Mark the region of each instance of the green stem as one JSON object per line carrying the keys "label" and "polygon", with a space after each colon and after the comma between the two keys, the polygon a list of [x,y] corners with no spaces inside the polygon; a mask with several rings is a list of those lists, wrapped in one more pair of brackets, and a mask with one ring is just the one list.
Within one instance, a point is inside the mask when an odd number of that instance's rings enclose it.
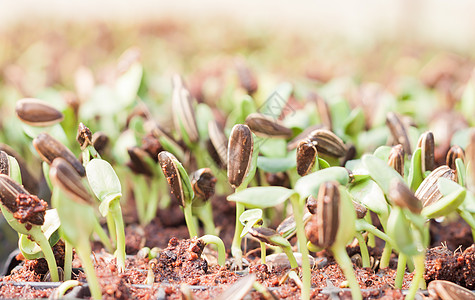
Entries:
{"label": "green stem", "polygon": [[57,266],[55,257],[49,242],[39,227],[35,226],[32,228],[37,228],[37,232],[36,230],[31,230],[31,235],[36,243],[38,244],[42,251],[44,255],[44,257],[47,262],[51,277],[52,281],[56,282],[59,281],[58,269]]}
{"label": "green stem", "polygon": [[[371,233],[369,233],[368,236],[368,240],[367,245],[373,248],[376,246],[375,238],[373,234]],[[372,221],[370,212],[368,212],[365,216],[364,218],[368,224],[372,225]]]}
{"label": "green stem", "polygon": [[134,175],[134,179],[135,187],[133,191],[134,196],[135,200],[137,213],[139,221],[142,226],[146,225],[146,216],[145,218],[146,212],[146,192],[148,189],[144,176]]}
{"label": "green stem", "polygon": [[365,268],[370,268],[371,266],[369,252],[367,246],[363,237],[361,233],[360,232],[356,232],[355,236],[358,241],[360,248],[361,255],[362,259],[362,267]]}
{"label": "green stem", "polygon": [[261,255],[261,262],[262,264],[266,264],[266,246],[264,242],[260,241]]}
{"label": "green stem", "polygon": [[386,241],[385,247],[384,247],[380,262],[380,267],[381,269],[386,268],[389,266],[390,259],[392,251],[392,247]]}
{"label": "green stem", "polygon": [[194,220],[193,221],[192,208],[191,204],[189,204],[183,207],[185,219],[188,229],[190,237],[191,238],[195,237],[197,236],[197,232]]}
{"label": "green stem", "polygon": [[[97,219],[98,218],[94,218],[94,231],[97,235],[99,238],[101,242],[109,253],[113,253],[114,249],[110,240],[108,236],[102,227]],[[112,231],[111,235],[115,234]]]}
{"label": "green stem", "polygon": [[64,240],[65,245],[65,249],[64,266],[64,281],[67,281],[71,279],[72,268],[73,248],[71,244],[69,242],[65,241]]}
{"label": "green stem", "polygon": [[342,270],[351,289],[352,298],[355,300],[361,300],[362,297],[359,285],[355,275],[351,260],[348,255],[344,246],[334,245],[331,249],[335,258],[335,259]]}
{"label": "green stem", "polygon": [[[245,209],[244,205],[239,202],[236,202],[236,216],[235,231],[232,243],[231,252],[234,259],[235,263],[238,268],[238,269],[242,269],[242,258],[241,239],[242,241],[241,234],[243,229],[243,225],[241,223],[239,219],[240,215],[245,211]],[[241,191],[245,189],[246,185],[242,185],[238,187],[237,187],[235,191],[236,193]]]}
{"label": "green stem", "polygon": [[100,286],[96,275],[94,266],[92,260],[90,256],[91,250],[89,243],[88,242],[80,245],[76,248],[77,253],[82,263],[83,268],[86,274],[86,276],[89,287],[90,293],[91,291],[92,298],[97,300],[102,299],[102,294]]}
{"label": "green stem", "polygon": [[121,209],[120,202],[120,198],[116,198],[115,200],[111,201],[110,208],[110,213],[112,214],[115,221],[116,234],[117,238],[117,248],[115,253],[117,260],[117,266],[120,274],[125,271],[125,231],[123,219]]}
{"label": "green stem", "polygon": [[472,233],[472,237],[474,240],[475,242],[475,218],[470,213],[465,210],[461,209],[459,209],[457,210],[459,214],[467,223],[471,228]]}
{"label": "green stem", "polygon": [[195,207],[193,208],[197,215],[199,219],[200,219],[204,226],[204,230],[206,234],[210,234],[212,235],[216,234],[216,230],[215,225],[213,220],[213,216],[211,203],[210,201],[206,201],[203,206],[199,207]]}
{"label": "green stem", "polygon": [[148,224],[155,218],[157,211],[159,199],[159,186],[158,181],[157,181],[152,178],[150,183],[150,187],[148,200],[147,207],[144,218],[144,223],[146,223],[142,225],[146,225]]}
{"label": "green stem", "polygon": [[425,269],[425,254],[424,253],[418,255],[414,257],[415,267],[415,273],[412,280],[410,288],[407,295],[406,296],[405,300],[410,300],[414,299],[417,291],[418,290],[422,280],[423,280],[423,276]]}
{"label": "green stem", "polygon": [[220,266],[224,266],[225,262],[226,253],[225,252],[225,246],[223,241],[218,237],[214,235],[205,235],[199,239],[205,243],[206,244],[215,244],[218,250],[218,263]]}
{"label": "green stem", "polygon": [[399,254],[398,260],[397,271],[395,281],[395,287],[398,289],[402,289],[402,286],[405,272],[406,266],[407,256],[401,252]]}
{"label": "green stem", "polygon": [[57,299],[63,299],[64,296],[68,290],[81,284],[79,281],[75,280],[66,280],[65,278],[65,280],[57,289],[55,293],[55,294],[57,297]]}
{"label": "green stem", "polygon": [[395,244],[395,241],[390,237],[386,234],[378,229],[373,225],[368,224],[363,220],[356,220],[356,231],[366,231],[383,240],[391,245]]}
{"label": "green stem", "polygon": [[307,240],[304,227],[303,220],[303,203],[304,199],[299,199],[298,195],[293,195],[290,199],[292,205],[294,216],[296,223],[296,230],[299,248],[300,252],[302,256],[302,277],[303,287],[301,291],[301,298],[304,300],[310,299],[311,275],[310,266],[309,255],[307,247]]}
{"label": "green stem", "polygon": [[117,237],[115,233],[116,233],[115,222],[113,218],[112,214],[107,214],[106,218],[108,230],[110,235],[111,241],[112,249],[116,249],[115,248],[117,244]]}
{"label": "green stem", "polygon": [[284,252],[287,256],[288,258],[292,269],[296,269],[298,268],[298,264],[296,260],[292,250],[291,247],[282,247],[282,248]]}

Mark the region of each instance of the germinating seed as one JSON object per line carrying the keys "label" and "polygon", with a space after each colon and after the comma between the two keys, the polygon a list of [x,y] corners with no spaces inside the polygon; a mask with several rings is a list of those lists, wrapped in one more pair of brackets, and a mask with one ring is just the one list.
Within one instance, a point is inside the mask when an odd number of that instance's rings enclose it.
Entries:
{"label": "germinating seed", "polygon": [[439,191],[437,181],[441,177],[456,181],[455,171],[451,169],[447,166],[444,165],[439,167],[430,173],[423,181],[415,193],[415,196],[422,202],[422,206],[426,207],[436,202],[442,198],[443,194]]}
{"label": "germinating seed", "polygon": [[41,126],[41,127],[54,125],[62,121],[64,117],[62,113],[50,105],[46,102],[38,99],[30,98],[25,98],[17,101],[15,109],[17,115],[20,120],[25,123],[29,125],[36,126]]}
{"label": "germinating seed", "polygon": [[276,119],[261,113],[253,113],[248,115],[245,122],[254,133],[259,136],[267,137],[284,138],[288,138],[292,136],[292,130],[284,126],[281,122]]}
{"label": "germinating seed", "polygon": [[427,171],[431,171],[435,169],[435,145],[434,136],[432,132],[431,131],[427,131],[421,135],[418,141],[418,147],[421,148],[422,173],[425,173]]}
{"label": "germinating seed", "polygon": [[395,169],[403,178],[404,176],[404,150],[402,145],[398,143],[398,145],[393,146],[390,152],[388,159],[388,165]]}
{"label": "germinating seed", "polygon": [[308,135],[308,139],[312,141],[312,142],[316,142],[316,146],[318,153],[338,158],[346,156],[347,149],[344,143],[337,135],[330,131],[326,129],[318,129],[313,131]]}
{"label": "germinating seed", "polygon": [[228,147],[228,169],[227,171],[229,183],[235,188],[240,186],[249,171],[253,152],[253,141],[252,134],[248,126],[240,124],[238,124],[233,127],[229,140]]}
{"label": "germinating seed", "polygon": [[387,115],[386,119],[386,123],[390,131],[393,138],[398,144],[402,144],[404,149],[405,153],[412,153],[411,148],[410,141],[408,137],[407,130],[405,125],[399,116],[399,115],[393,112],[389,112]]}
{"label": "germinating seed", "polygon": [[453,170],[456,170],[456,159],[458,158],[462,159],[463,162],[464,160],[464,153],[463,149],[459,146],[457,145],[453,145],[449,150],[446,157],[446,165]]}

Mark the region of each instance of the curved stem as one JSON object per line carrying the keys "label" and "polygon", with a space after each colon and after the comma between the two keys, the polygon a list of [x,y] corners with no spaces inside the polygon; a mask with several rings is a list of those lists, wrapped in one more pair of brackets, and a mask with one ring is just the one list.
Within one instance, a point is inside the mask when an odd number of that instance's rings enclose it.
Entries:
{"label": "curved stem", "polygon": [[38,231],[31,231],[31,235],[34,239],[34,241],[38,244],[42,251],[44,255],[44,257],[47,262],[48,266],[51,276],[52,281],[56,281],[55,282],[59,281],[58,269],[57,266],[55,257],[51,247],[48,241],[41,230],[38,227]]}
{"label": "curved stem", "polygon": [[342,270],[351,289],[352,298],[355,300],[362,300],[362,297],[359,285],[355,275],[351,260],[348,255],[344,246],[334,245],[331,249],[335,258],[335,259]]}
{"label": "curved stem", "polygon": [[303,222],[303,202],[302,205],[298,195],[293,195],[290,199],[292,205],[294,216],[296,223],[296,230],[299,248],[300,252],[302,256],[302,279],[303,287],[301,290],[301,298],[304,300],[310,299],[311,278],[310,263],[308,255],[309,255],[307,247],[307,239],[305,234],[305,230]]}
{"label": "curved stem", "polygon": [[[289,260],[291,268],[293,269],[297,269],[298,268],[298,264],[296,260],[292,250],[291,247],[282,247],[282,248],[284,252],[287,256]],[[265,264],[265,261],[264,262]]]}
{"label": "curved stem", "polygon": [[[65,244],[65,248],[64,267],[64,280],[65,282],[70,280],[71,278],[72,269],[72,265],[73,249],[71,244],[65,240],[64,242]],[[61,295],[60,296],[64,295],[64,293]]]}
{"label": "curved stem", "polygon": [[407,295],[406,296],[405,300],[410,300],[414,299],[417,291],[418,290],[422,280],[423,280],[423,276],[425,269],[425,254],[420,254],[414,257],[415,267],[415,273],[409,290]]}
{"label": "curved stem", "polygon": [[81,284],[80,283],[80,282],[76,280],[66,280],[65,278],[65,280],[57,289],[55,293],[57,297],[57,299],[62,299],[68,290]]}
{"label": "curved stem", "polygon": [[398,260],[397,271],[395,281],[395,286],[397,289],[401,289],[402,287],[404,277],[406,266],[407,256],[401,252],[399,254]]}
{"label": "curved stem", "polygon": [[190,204],[183,207],[185,219],[188,229],[190,237],[191,238],[197,236],[197,232],[194,220],[193,219],[192,211],[192,207]]}
{"label": "curved stem", "polygon": [[[94,218],[94,231],[97,235],[99,238],[101,242],[109,253],[113,253],[114,249],[110,240],[108,236],[102,227],[97,219],[98,218]],[[112,232],[111,235],[114,235],[114,232]]]}
{"label": "curved stem", "polygon": [[88,242],[80,245],[76,248],[77,253],[82,263],[83,268],[86,274],[87,281],[88,283],[92,298],[97,300],[102,299],[102,294],[100,286],[96,275],[94,266],[92,260],[90,256],[91,250],[89,243]]}
{"label": "curved stem", "polygon": [[125,231],[123,219],[121,210],[120,201],[120,197],[111,202],[110,208],[110,212],[113,216],[115,223],[116,232],[117,240],[117,248],[116,250],[117,266],[120,274],[125,271]]}
{"label": "curved stem", "polygon": [[219,237],[212,235],[205,235],[200,238],[205,244],[215,244],[218,250],[218,263],[220,266],[224,266],[225,262],[226,253],[225,252],[225,247],[224,243]]}
{"label": "curved stem", "polygon": [[363,237],[361,233],[360,232],[356,232],[355,236],[358,241],[359,247],[360,245],[360,249],[362,260],[362,267],[365,268],[370,268],[371,266],[369,252],[367,246]]}

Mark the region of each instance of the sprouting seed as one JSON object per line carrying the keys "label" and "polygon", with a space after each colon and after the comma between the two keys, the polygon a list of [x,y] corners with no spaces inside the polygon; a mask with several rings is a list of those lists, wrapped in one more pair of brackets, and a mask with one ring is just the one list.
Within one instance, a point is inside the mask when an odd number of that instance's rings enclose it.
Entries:
{"label": "sprouting seed", "polygon": [[388,161],[388,165],[392,167],[394,169],[403,177],[404,177],[404,150],[402,145],[398,143],[398,145],[393,146],[389,154]]}
{"label": "sprouting seed", "polygon": [[282,237],[278,232],[272,229],[264,227],[250,227],[249,232],[252,236],[260,241],[261,241],[270,245],[277,246],[281,246],[281,244],[277,243],[273,240],[273,237],[277,237],[281,239]]}
{"label": "sprouting seed", "polygon": [[240,186],[249,171],[251,163],[253,151],[253,140],[251,130],[247,125],[237,124],[233,128],[229,139],[228,148],[228,168],[227,173],[230,184],[235,188]]}
{"label": "sprouting seed", "polygon": [[153,175],[153,171],[152,171],[150,166],[147,164],[146,159],[149,155],[147,152],[136,146],[128,147],[127,151],[131,160],[128,164],[128,165],[134,172],[148,176],[152,176]]}
{"label": "sprouting seed", "polygon": [[228,141],[222,129],[215,120],[211,120],[208,124],[209,140],[210,138],[211,143],[221,162],[221,165],[226,165],[227,163],[227,153]]}
{"label": "sprouting seed", "polygon": [[446,165],[453,170],[456,170],[456,159],[458,158],[462,159],[463,162],[465,157],[463,149],[459,146],[457,145],[453,145],[449,150],[446,157]]}
{"label": "sprouting seed", "polygon": [[326,129],[318,129],[311,132],[308,137],[312,142],[317,142],[316,147],[319,153],[330,156],[339,158],[345,156],[347,152],[347,149],[343,141],[335,134],[331,131]]}
{"label": "sprouting seed", "polygon": [[315,102],[317,106],[318,113],[321,121],[323,125],[324,124],[325,128],[331,131],[332,129],[332,122],[331,113],[329,107],[327,103],[323,98],[318,95],[313,94],[312,98]]}
{"label": "sprouting seed", "polygon": [[337,184],[333,182],[325,182],[320,187],[317,198],[317,203],[316,212],[309,221],[306,226],[306,233],[308,240],[318,247],[325,248],[332,246],[335,241],[339,225],[339,215],[340,193]]}
{"label": "sprouting seed", "polygon": [[443,196],[438,187],[437,181],[440,177],[445,178],[456,181],[456,175],[454,170],[445,165],[444,165],[437,168],[428,175],[423,181],[415,193],[415,196],[422,202],[422,206],[426,207],[440,200]]}
{"label": "sprouting seed", "polygon": [[55,124],[61,122],[64,118],[63,114],[59,111],[46,102],[38,99],[30,98],[25,98],[17,101],[15,109],[17,115],[20,120],[25,123],[32,126],[37,126],[41,127],[50,126]]}
{"label": "sprouting seed", "polygon": [[214,195],[215,191],[215,187],[217,179],[209,168],[203,168],[196,171],[192,174],[190,178],[193,190],[196,196],[197,196],[204,200],[208,200]]}
{"label": "sprouting seed", "polygon": [[101,132],[95,132],[92,136],[92,144],[96,151],[102,154],[109,143],[109,138],[105,133]]}
{"label": "sprouting seed", "polygon": [[315,214],[317,210],[317,200],[314,196],[310,195],[307,199],[306,202],[306,206],[308,210],[311,214]]}
{"label": "sprouting seed", "polygon": [[284,125],[278,120],[270,116],[260,113],[252,113],[246,118],[245,122],[254,133],[259,136],[267,137],[271,137],[288,138],[292,136],[292,130]]}
{"label": "sprouting seed", "polygon": [[423,133],[419,139],[418,142],[418,147],[421,148],[422,173],[425,173],[427,171],[431,171],[435,169],[435,147],[434,136],[432,132],[428,131],[424,133]]}
{"label": "sprouting seed", "polygon": [[390,200],[396,205],[402,208],[407,208],[412,212],[418,214],[422,211],[422,203],[414,194],[405,184],[398,180],[393,180],[390,185],[389,196]]}
{"label": "sprouting seed", "polygon": [[87,146],[92,145],[92,134],[89,128],[86,126],[81,122],[80,122],[78,126],[78,129],[76,139],[80,146],[81,150],[83,150],[87,148]]}
{"label": "sprouting seed", "polygon": [[89,205],[93,204],[92,198],[83,184],[81,178],[73,167],[64,159],[58,156],[53,162],[50,167],[49,175],[51,180],[57,185],[74,200],[79,203]]}
{"label": "sprouting seed", "polygon": [[58,141],[52,137],[47,133],[40,133],[33,141],[33,145],[40,156],[45,163],[51,164],[55,158],[59,157],[63,158],[71,164],[80,176],[85,176],[85,170],[83,166],[80,162],[68,148]]}
{"label": "sprouting seed", "polygon": [[353,206],[356,212],[356,215],[357,219],[363,219],[365,216],[367,212],[367,208],[363,205],[353,200],[352,199]]}
{"label": "sprouting seed", "polygon": [[47,206],[47,203],[36,196],[32,195],[16,182],[8,176],[4,174],[0,174],[0,200],[5,207],[12,213],[14,218],[20,223],[28,223],[34,225],[43,225],[45,218],[45,214]]}
{"label": "sprouting seed", "polygon": [[171,194],[182,207],[186,205],[183,192],[182,183],[178,169],[174,162],[177,159],[170,153],[165,151],[161,151],[158,156],[158,160],[170,188]]}
{"label": "sprouting seed", "polygon": [[296,149],[298,145],[302,140],[307,139],[311,132],[318,129],[322,129],[322,126],[320,125],[313,125],[309,127],[308,127],[305,129],[303,131],[290,141],[288,142],[287,146],[287,150],[290,151]]}
{"label": "sprouting seed", "polygon": [[20,170],[22,181],[23,186],[24,185],[25,189],[31,193],[36,194],[38,190],[38,186],[39,186],[37,178],[31,173],[24,158],[11,147],[6,144],[0,143],[0,150],[3,151],[8,155],[14,158],[18,163]]}
{"label": "sprouting seed", "polygon": [[9,161],[8,156],[5,152],[0,150],[0,174],[10,175],[9,174]]}
{"label": "sprouting seed", "polygon": [[310,173],[317,160],[317,142],[309,139],[305,139],[300,142],[297,148],[297,153],[296,157],[297,161],[297,171],[300,176],[304,176]]}
{"label": "sprouting seed", "polygon": [[407,132],[406,126],[405,125],[401,119],[397,114],[393,112],[389,112],[386,117],[386,123],[390,131],[392,136],[394,139],[398,144],[402,144],[404,149],[405,153],[412,153],[411,151],[411,147]]}
{"label": "sprouting seed", "polygon": [[240,84],[247,92],[250,96],[251,95],[257,91],[258,86],[256,77],[254,75],[246,64],[244,60],[242,59],[238,59],[235,63],[236,68]]}
{"label": "sprouting seed", "polygon": [[173,117],[176,129],[179,131],[183,130],[186,134],[188,138],[191,143],[195,143],[198,141],[199,137],[196,121],[195,113],[194,113],[192,105],[192,98],[190,93],[186,87],[180,75],[174,75],[172,79],[173,89],[172,99],[173,113],[174,111]]}

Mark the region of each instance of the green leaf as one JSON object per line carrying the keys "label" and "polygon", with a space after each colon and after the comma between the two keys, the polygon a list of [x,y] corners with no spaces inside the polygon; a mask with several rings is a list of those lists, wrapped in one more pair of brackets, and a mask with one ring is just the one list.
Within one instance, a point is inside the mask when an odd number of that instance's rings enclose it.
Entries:
{"label": "green leaf", "polygon": [[345,168],[341,167],[330,167],[325,169],[312,173],[301,178],[296,182],[295,187],[295,191],[299,194],[301,198],[306,198],[311,195],[317,195],[321,184],[327,181],[336,181],[345,186],[349,181],[349,177],[348,172]]}
{"label": "green leaf", "polygon": [[411,159],[411,166],[409,170],[408,179],[408,184],[412,191],[416,191],[419,186],[422,182],[424,178],[424,175],[422,171],[421,151],[421,148],[417,148],[414,152]]}
{"label": "green leaf", "polygon": [[438,201],[428,206],[424,207],[421,213],[424,216],[429,219],[441,217],[446,216],[457,209],[461,205],[465,198],[466,194],[466,190],[461,186],[455,182],[446,178],[438,178],[438,184],[439,190],[444,196]]}
{"label": "green leaf", "polygon": [[317,156],[318,162],[318,167],[320,170],[325,169],[331,167],[331,166],[325,159],[318,157]]}
{"label": "green leaf", "polygon": [[102,208],[101,213],[104,217],[107,215],[109,206],[111,201],[122,196],[121,189],[121,185],[119,179],[111,165],[107,161],[100,159],[92,159],[86,166],[86,175],[90,186],[96,196],[101,202],[101,206]]}
{"label": "green leaf", "polygon": [[257,160],[257,167],[262,170],[266,172],[275,173],[280,172],[284,172],[295,167],[296,167],[296,161],[295,157],[277,158],[271,158],[263,156],[259,156]]}
{"label": "green leaf", "polygon": [[413,231],[411,227],[411,223],[406,218],[401,208],[397,207],[392,209],[387,222],[387,234],[394,240],[396,244],[394,245],[398,251],[410,256],[418,254],[418,249],[415,242],[413,235]]}
{"label": "green leaf", "polygon": [[464,162],[461,158],[458,158],[455,160],[456,168],[457,173],[456,171],[458,181],[461,186],[465,187],[466,185],[466,168]]}
{"label": "green leaf", "polygon": [[356,107],[358,108],[353,109],[350,114],[345,121],[343,125],[343,127],[344,133],[350,136],[356,136],[356,135],[364,130],[366,123],[366,121],[364,113],[362,108],[360,107]]}
{"label": "green leaf", "polygon": [[229,201],[234,201],[243,204],[247,207],[254,208],[261,208],[273,207],[285,201],[293,195],[296,191],[282,187],[272,186],[267,187],[254,187],[248,188],[240,192],[235,193],[228,196],[227,199]]}
{"label": "green leaf", "polygon": [[390,153],[392,149],[392,147],[384,145],[379,147],[375,150],[373,155],[378,158],[384,161],[388,161]]}
{"label": "green leaf", "polygon": [[7,156],[9,163],[9,176],[16,182],[20,184],[22,184],[21,170],[17,161],[15,158],[9,155],[7,155]]}
{"label": "green leaf", "polygon": [[143,72],[143,68],[141,64],[136,62],[130,66],[128,70],[117,79],[115,83],[114,90],[116,97],[116,104],[114,105],[124,108],[128,106],[133,103],[137,96],[138,91],[141,83]]}
{"label": "green leaf", "polygon": [[252,227],[259,224],[260,223],[262,224],[263,219],[262,218],[263,213],[261,209],[257,208],[256,209],[252,209],[244,211],[240,216],[239,219],[240,221],[244,226],[243,230],[240,237],[244,237]]}
{"label": "green leaf", "polygon": [[185,204],[191,204],[194,198],[194,192],[192,188],[190,179],[189,178],[188,174],[182,165],[179,161],[174,159],[177,168],[180,175],[184,197]]}
{"label": "green leaf", "polygon": [[260,140],[259,148],[260,152],[260,153],[267,157],[277,158],[281,158],[285,157],[287,153],[286,149],[287,145],[285,140],[280,138],[264,138]]}
{"label": "green leaf", "polygon": [[196,110],[196,124],[198,129],[199,135],[201,140],[205,140],[209,138],[208,129],[208,125],[209,121],[214,120],[215,118],[213,113],[211,109],[208,105],[204,103],[201,103],[196,106],[195,112]]}
{"label": "green leaf", "polygon": [[351,185],[349,189],[350,194],[360,203],[372,211],[379,215],[387,216],[389,212],[389,207],[383,192],[379,186],[371,179],[366,179]]}
{"label": "green leaf", "polygon": [[371,177],[381,188],[386,195],[388,195],[391,181],[395,179],[399,180],[404,183],[403,179],[397,171],[390,167],[382,160],[373,155],[364,155],[362,160],[368,171]]}

